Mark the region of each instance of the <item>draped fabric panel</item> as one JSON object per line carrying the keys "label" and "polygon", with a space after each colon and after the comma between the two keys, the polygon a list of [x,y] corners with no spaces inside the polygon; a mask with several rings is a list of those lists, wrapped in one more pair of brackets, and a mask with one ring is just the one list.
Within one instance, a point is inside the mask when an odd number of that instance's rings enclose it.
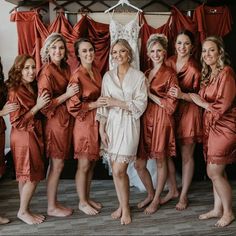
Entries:
{"label": "draped fabric panel", "polygon": [[[36,60],[37,72],[41,66],[40,50],[46,37],[53,32],[61,33],[66,39],[69,52],[68,62],[70,65],[72,72],[78,66],[78,62],[75,56],[73,45],[76,40],[81,37],[88,37],[95,43],[95,64],[103,76],[103,74],[108,70],[110,42],[109,24],[100,23],[95,21],[86,15],[82,15],[81,19],[73,27],[69,22],[64,15],[64,13],[59,13],[52,25],[46,26],[41,22],[40,14],[36,11],[25,11],[23,12],[15,12],[11,14],[11,21],[16,22],[18,35],[18,53],[21,54],[27,53],[35,57]],[[197,42],[194,53],[197,58],[196,51],[200,52],[200,39],[203,40],[207,34],[212,33],[212,27],[210,27],[213,18],[208,15],[209,14],[202,15],[206,9],[206,6],[202,5],[195,9],[193,21],[190,17],[185,15],[175,7],[172,8],[170,17],[165,24],[158,28],[154,28],[148,24],[143,13],[140,14],[140,25],[142,25],[140,32],[141,45],[140,52],[140,68],[144,73],[151,65],[147,55],[146,44],[150,35],[154,33],[162,33],[166,35],[169,41],[168,56],[174,54],[174,43],[177,35],[180,30],[187,29],[193,33]],[[216,9],[218,12],[224,19],[221,23],[222,27],[217,27],[218,31],[214,31],[215,35],[223,36],[231,30],[232,19],[228,7],[223,6]]]}
{"label": "draped fabric panel", "polygon": [[16,22],[17,27],[18,39],[18,54],[22,54],[26,53],[32,55],[35,45],[35,35],[34,31],[35,27],[34,23],[38,15],[37,12],[33,11],[25,11],[23,12],[16,12],[11,14],[10,20]]}
{"label": "draped fabric panel", "polygon": [[108,72],[109,62],[110,41],[109,26],[110,25],[96,22],[90,18],[88,17],[89,26],[88,31],[88,35],[90,39],[94,42],[95,48],[95,64],[100,71],[100,72],[103,76],[107,70]]}

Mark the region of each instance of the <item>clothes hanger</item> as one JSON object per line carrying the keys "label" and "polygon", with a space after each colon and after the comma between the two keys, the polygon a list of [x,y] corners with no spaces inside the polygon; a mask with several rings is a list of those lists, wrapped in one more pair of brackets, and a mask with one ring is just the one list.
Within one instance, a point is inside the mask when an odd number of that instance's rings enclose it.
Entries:
{"label": "clothes hanger", "polygon": [[123,6],[125,4],[130,7],[138,11],[139,12],[143,12],[143,10],[133,5],[127,0],[119,0],[119,2],[113,6],[103,12],[106,13],[107,13],[119,6],[121,5]]}

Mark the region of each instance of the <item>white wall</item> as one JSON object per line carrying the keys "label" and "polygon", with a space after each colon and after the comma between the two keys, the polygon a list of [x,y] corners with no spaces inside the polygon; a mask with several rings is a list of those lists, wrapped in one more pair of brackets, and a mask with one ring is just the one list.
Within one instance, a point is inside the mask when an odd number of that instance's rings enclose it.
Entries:
{"label": "white wall", "polygon": [[[15,57],[18,53],[18,43],[16,26],[15,22],[10,22],[10,16],[9,11],[15,7],[15,5],[5,1],[1,0],[0,3],[0,54],[2,61],[4,71],[5,79],[7,79],[8,72],[13,63]],[[9,136],[10,132],[9,117],[5,117],[5,119],[8,129],[7,127],[6,136],[6,147],[9,147]]]}

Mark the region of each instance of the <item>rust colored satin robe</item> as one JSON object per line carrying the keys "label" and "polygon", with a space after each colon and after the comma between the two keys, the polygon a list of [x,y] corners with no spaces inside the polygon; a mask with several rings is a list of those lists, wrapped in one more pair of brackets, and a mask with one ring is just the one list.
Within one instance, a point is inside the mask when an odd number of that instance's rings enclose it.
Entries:
{"label": "rust colored satin robe", "polygon": [[[150,84],[150,92],[157,96],[161,99],[161,103],[165,107],[161,107],[149,98],[148,103],[147,109],[142,117],[141,133],[139,151],[139,157],[146,159],[151,158],[155,158],[160,159],[170,157],[176,155],[176,147],[174,131],[174,121],[173,114],[176,108],[177,104],[177,99],[171,97],[167,94],[170,88],[177,85],[177,81],[175,72],[170,68],[163,64],[153,79]],[[147,78],[150,72],[150,69],[145,73]]]}
{"label": "rust colored satin robe", "polygon": [[9,95],[9,102],[17,103],[21,106],[17,111],[10,113],[10,121],[12,126],[10,138],[10,144],[15,166],[16,176],[17,181],[39,181],[44,179],[44,167],[43,156],[44,152],[42,127],[41,120],[37,119],[37,116],[33,116],[30,110],[36,104],[37,95],[30,92],[24,85],[20,85],[16,90],[9,90],[8,97]]}
{"label": "rust colored satin robe", "polygon": [[99,128],[98,121],[95,120],[96,110],[98,109],[89,110],[89,103],[94,102],[98,99],[101,93],[101,88],[102,78],[98,70],[94,66],[92,69],[95,78],[91,78],[86,69],[81,64],[78,69],[74,72],[70,80],[71,84],[75,83],[79,85],[80,89],[80,92],[72,97],[67,101],[67,107],[70,114],[75,118],[75,122],[73,132],[74,158],[79,158],[84,157],[90,160],[95,160],[99,159],[100,144],[99,133]]}
{"label": "rust colored satin robe", "polygon": [[210,105],[209,107],[210,111],[206,110],[204,111],[203,122],[203,126],[204,134],[203,139],[204,149],[204,153],[207,163],[220,164],[226,164],[231,163],[236,161],[236,80],[235,82],[236,77],[234,72],[231,67],[225,66],[224,68],[218,75],[213,82],[211,82],[206,86],[202,87],[199,93],[201,97],[207,101]]}
{"label": "rust colored satin robe", "polygon": [[65,69],[61,69],[52,63],[48,63],[50,64],[45,64],[39,73],[38,84],[38,91],[41,95],[45,90],[50,95],[51,101],[48,105],[40,111],[47,117],[44,128],[45,132],[45,139],[46,153],[47,157],[61,159],[68,159],[72,140],[73,118],[68,112],[66,106],[66,102],[59,105],[57,103],[57,97],[65,93],[66,91],[70,76],[70,70],[68,65]]}
{"label": "rust colored satin robe", "polygon": [[[201,108],[194,103],[188,102],[184,100],[179,99],[178,105],[174,115],[175,118],[176,136],[178,140],[181,144],[191,144],[197,142],[202,142],[202,113]],[[200,83],[201,75],[198,65],[194,58],[190,58],[188,61],[181,69],[177,74],[177,78],[179,86],[184,93],[189,93],[198,92],[200,87]],[[176,66],[177,56],[174,55],[167,60],[166,64],[176,71]]]}
{"label": "rust colored satin robe", "polygon": [[5,132],[6,128],[5,123],[3,117],[0,117],[0,176],[2,176],[5,172],[6,166],[4,160],[4,158],[5,154],[4,156],[5,142]]}

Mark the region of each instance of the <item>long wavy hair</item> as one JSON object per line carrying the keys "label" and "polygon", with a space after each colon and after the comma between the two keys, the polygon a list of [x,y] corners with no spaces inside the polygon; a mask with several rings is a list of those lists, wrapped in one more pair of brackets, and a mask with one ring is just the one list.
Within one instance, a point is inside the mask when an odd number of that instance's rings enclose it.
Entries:
{"label": "long wavy hair", "polygon": [[56,42],[61,41],[63,42],[65,49],[65,55],[61,62],[61,65],[59,65],[63,68],[67,67],[67,65],[68,65],[66,61],[67,61],[69,52],[67,47],[65,38],[59,33],[51,33],[46,39],[42,48],[41,49],[40,53],[42,62],[45,63],[49,63],[51,61],[49,53],[49,48],[55,44]]}
{"label": "long wavy hair", "polygon": [[[228,55],[226,51],[225,52],[225,47],[223,41],[221,37],[213,36],[209,36],[203,41],[202,46],[203,46],[205,42],[210,41],[216,44],[219,53],[219,57],[217,61],[216,67],[219,72],[226,66],[224,65],[230,65],[230,60]],[[205,85],[206,85],[209,83],[211,72],[212,72],[210,66],[205,63],[201,54],[202,72],[202,79],[201,83]]]}
{"label": "long wavy hair", "polygon": [[[16,89],[23,83],[22,80],[22,71],[27,60],[30,59],[34,59],[32,56],[25,54],[21,55],[18,55],[15,59],[14,63],[10,70],[8,74],[8,80],[6,81],[6,85],[8,89]],[[36,81],[35,80],[32,82],[32,86],[35,91],[35,85]]]}
{"label": "long wavy hair", "polygon": [[0,56],[0,109],[2,109],[7,100],[7,91],[6,86],[4,82],[3,65],[2,67],[1,58]]}

